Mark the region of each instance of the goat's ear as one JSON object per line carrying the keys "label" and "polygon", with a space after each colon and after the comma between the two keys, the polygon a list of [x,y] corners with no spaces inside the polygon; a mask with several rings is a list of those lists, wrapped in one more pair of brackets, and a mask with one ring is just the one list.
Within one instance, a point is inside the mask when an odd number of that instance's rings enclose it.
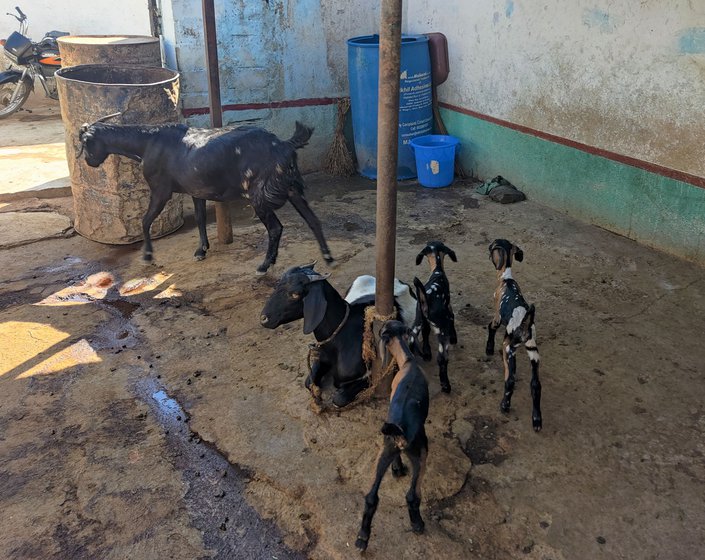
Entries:
{"label": "goat's ear", "polygon": [[416,289],[416,293],[417,299],[421,307],[423,314],[426,315],[428,314],[428,304],[426,296],[425,288],[422,282],[416,277],[414,277],[414,285]]}
{"label": "goat's ear", "polygon": [[523,262],[523,256],[524,256],[523,252],[519,247],[515,246],[514,258],[519,262]]}
{"label": "goat's ear", "polygon": [[389,361],[389,352],[387,348],[387,342],[389,341],[384,338],[380,337],[380,340],[378,344],[378,355],[382,363],[382,370],[386,369]]}
{"label": "goat's ear", "polygon": [[424,257],[424,255],[423,251],[419,253],[416,258],[416,265],[418,266],[422,261]]}
{"label": "goat's ear", "polygon": [[312,282],[308,287],[307,293],[304,298],[303,303],[304,325],[303,330],[304,334],[310,334],[321,322],[325,314],[327,307],[327,303],[322,285],[317,282]]}
{"label": "goat's ear", "polygon": [[505,267],[506,259],[507,255],[505,250],[501,247],[494,245],[490,247],[490,258],[495,266],[496,270],[500,270]]}
{"label": "goat's ear", "polygon": [[453,262],[457,262],[457,258],[455,252],[451,249],[446,247],[447,251],[446,250],[447,254]]}

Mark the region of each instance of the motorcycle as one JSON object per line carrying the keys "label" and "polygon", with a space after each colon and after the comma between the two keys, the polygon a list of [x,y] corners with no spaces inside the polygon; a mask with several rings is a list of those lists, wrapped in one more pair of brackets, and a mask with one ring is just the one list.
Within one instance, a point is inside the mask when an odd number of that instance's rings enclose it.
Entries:
{"label": "motorcycle", "polygon": [[34,89],[35,79],[40,82],[47,97],[57,100],[58,96],[54,74],[62,65],[57,42],[58,37],[69,35],[69,33],[57,31],[52,31],[46,34],[40,42],[34,43],[26,36],[28,26],[27,17],[19,7],[14,7],[18,15],[7,13],[18,21],[20,25],[20,32],[14,32],[5,40],[0,40],[5,57],[12,63],[8,69],[0,73],[0,119],[9,116],[20,109]]}

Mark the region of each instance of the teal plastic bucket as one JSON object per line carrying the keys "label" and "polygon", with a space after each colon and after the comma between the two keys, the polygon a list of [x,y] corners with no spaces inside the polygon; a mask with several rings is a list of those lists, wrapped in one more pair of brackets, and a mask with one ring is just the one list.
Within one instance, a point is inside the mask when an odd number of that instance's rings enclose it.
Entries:
{"label": "teal plastic bucket", "polygon": [[410,143],[414,150],[415,154],[418,181],[423,187],[436,188],[449,186],[453,182],[454,174],[455,151],[460,142],[457,138],[447,135],[426,135],[411,140]]}

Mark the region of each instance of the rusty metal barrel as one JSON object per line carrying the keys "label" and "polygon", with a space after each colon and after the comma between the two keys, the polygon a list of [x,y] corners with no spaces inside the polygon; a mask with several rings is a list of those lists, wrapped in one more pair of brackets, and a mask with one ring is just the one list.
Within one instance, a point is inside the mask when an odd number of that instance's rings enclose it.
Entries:
{"label": "rusty metal barrel", "polygon": [[160,43],[158,38],[149,36],[127,35],[82,35],[78,36],[65,36],[57,39],[63,67],[91,64],[106,64],[152,66],[161,66],[161,58]]}
{"label": "rusty metal barrel", "polygon": [[[165,68],[103,65],[80,65],[63,68],[56,72],[56,77],[62,117],[65,129],[66,150],[74,202],[76,232],[89,239],[107,244],[127,244],[142,240],[142,219],[148,207],[150,193],[138,162],[122,156],[110,155],[98,169],[88,166],[83,158],[76,158],[80,151],[79,130],[82,124],[94,122],[104,116],[118,112],[123,114],[110,122],[121,124],[151,125],[180,122],[179,103],[179,73]],[[183,224],[182,196],[175,194],[154,222],[150,231],[154,238],[173,232]]]}

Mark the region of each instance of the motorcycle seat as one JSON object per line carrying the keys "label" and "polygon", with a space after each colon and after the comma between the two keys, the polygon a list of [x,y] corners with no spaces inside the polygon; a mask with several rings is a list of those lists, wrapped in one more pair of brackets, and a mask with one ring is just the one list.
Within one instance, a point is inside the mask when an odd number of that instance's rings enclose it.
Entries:
{"label": "motorcycle seat", "polygon": [[53,38],[55,39],[59,37],[71,35],[67,32],[53,30],[45,34],[45,38]]}

